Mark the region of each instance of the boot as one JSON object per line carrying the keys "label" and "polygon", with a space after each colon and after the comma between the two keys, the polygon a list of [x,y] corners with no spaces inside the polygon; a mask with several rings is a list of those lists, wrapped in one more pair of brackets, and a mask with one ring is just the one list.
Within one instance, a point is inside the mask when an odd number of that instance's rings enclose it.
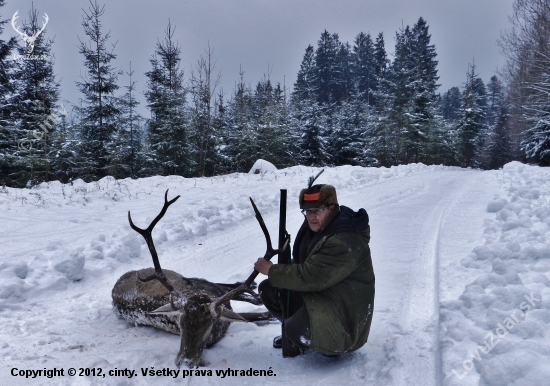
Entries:
{"label": "boot", "polygon": [[285,340],[281,339],[281,343],[283,350],[283,357],[286,358],[291,357],[295,357],[302,354],[302,353],[306,351],[300,348],[300,347],[295,345],[287,338],[283,339]]}
{"label": "boot", "polygon": [[280,335],[278,336],[276,336],[273,340],[273,347],[277,349],[281,349],[283,347],[282,336]]}
{"label": "boot", "polygon": [[[287,339],[286,343],[285,350],[286,355],[282,355],[285,357],[294,357],[300,355],[303,351],[303,350],[293,344],[292,343],[292,342]],[[278,336],[273,339],[273,347],[277,349],[282,349],[283,347],[283,341],[282,336]]]}

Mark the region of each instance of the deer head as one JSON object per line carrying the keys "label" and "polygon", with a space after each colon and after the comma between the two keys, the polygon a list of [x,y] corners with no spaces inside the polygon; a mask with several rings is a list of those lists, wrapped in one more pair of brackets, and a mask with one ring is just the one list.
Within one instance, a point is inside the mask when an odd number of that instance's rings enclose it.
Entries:
{"label": "deer head", "polygon": [[213,323],[217,319],[227,322],[247,322],[247,320],[223,305],[230,300],[236,295],[241,292],[249,291],[248,287],[243,285],[236,288],[217,299],[212,300],[207,294],[197,294],[189,297],[182,307],[176,307],[172,299],[169,304],[167,304],[150,313],[154,315],[175,315],[179,316],[180,337],[181,338],[180,349],[175,362],[178,367],[184,362],[191,368],[198,366],[206,366],[210,364],[201,357],[206,343],[212,331]]}
{"label": "deer head", "polygon": [[14,30],[19,33],[22,39],[26,42],[27,46],[27,53],[30,54],[34,51],[34,44],[39,35],[43,32],[49,20],[49,16],[45,13],[44,19],[46,20],[43,23],[42,28],[31,36],[27,35],[26,33],[21,31],[16,25],[16,20],[19,16],[18,15],[18,11],[16,11],[12,18],[11,23]]}
{"label": "deer head", "polygon": [[227,322],[246,322],[247,320],[227,307],[229,301],[235,297],[246,292],[254,297],[258,296],[245,284],[240,284],[228,292],[216,298],[204,293],[199,292],[190,296],[184,296],[168,279],[162,270],[152,237],[152,230],[158,222],[165,214],[169,206],[175,202],[180,196],[168,201],[168,189],[165,194],[165,201],[162,210],[146,229],[141,229],[134,225],[129,211],[128,216],[130,227],[144,237],[150,251],[155,269],[153,274],[145,278],[137,277],[142,282],[157,280],[166,288],[170,295],[168,303],[149,313],[153,315],[168,315],[177,316],[179,325],[181,342],[180,349],[175,362],[178,367],[185,362],[191,368],[197,366],[203,366],[208,364],[202,357],[202,353],[205,347],[215,321],[220,320]]}

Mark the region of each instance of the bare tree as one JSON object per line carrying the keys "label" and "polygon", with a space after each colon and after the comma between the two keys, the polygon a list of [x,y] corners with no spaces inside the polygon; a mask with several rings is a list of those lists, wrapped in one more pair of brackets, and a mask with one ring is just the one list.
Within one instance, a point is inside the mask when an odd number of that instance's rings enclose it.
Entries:
{"label": "bare tree", "polygon": [[214,169],[218,156],[216,149],[216,145],[219,140],[220,135],[214,129],[215,102],[216,90],[219,85],[221,77],[220,73],[214,75],[215,62],[213,59],[213,54],[214,50],[209,46],[205,51],[205,56],[201,55],[195,67],[191,72],[191,77],[189,83],[189,90],[192,100],[191,115],[193,136],[197,152],[197,172],[198,176],[207,176],[214,174]]}
{"label": "bare tree", "polygon": [[[509,17],[510,27],[501,36],[499,44],[507,60],[505,65],[501,70],[501,74],[507,83],[510,110],[509,121],[513,146],[519,148],[521,139],[528,140],[525,133],[536,126],[542,116],[548,115],[547,109],[549,104],[550,88],[549,76],[550,72],[550,0],[516,0],[513,5],[513,14]],[[524,142],[521,147],[525,151]]]}

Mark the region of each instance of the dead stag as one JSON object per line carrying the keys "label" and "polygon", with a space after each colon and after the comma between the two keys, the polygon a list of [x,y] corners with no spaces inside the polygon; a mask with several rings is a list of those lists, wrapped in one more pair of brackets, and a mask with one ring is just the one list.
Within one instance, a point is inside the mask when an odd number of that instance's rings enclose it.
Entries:
{"label": "dead stag", "polygon": [[[128,211],[129,226],[145,238],[153,260],[154,269],[150,268],[127,272],[119,278],[112,291],[114,312],[132,324],[153,326],[167,331],[180,334],[180,349],[175,361],[178,368],[184,361],[190,367],[209,365],[201,356],[204,348],[212,345],[222,338],[231,322],[241,322],[265,320],[270,319],[270,312],[238,314],[231,310],[230,300],[244,301],[257,305],[262,304],[259,296],[249,287],[259,272],[254,271],[244,283],[224,284],[214,283],[198,278],[187,278],[171,270],[162,270],[152,237],[152,230],[168,209],[180,196],[168,201],[168,189],[165,194],[164,206],[159,214],[145,230],[134,225]],[[282,249],[274,250],[266,227],[257,208],[251,199],[258,220],[266,238],[267,250],[264,257],[268,259],[284,250],[288,244],[288,239]]]}

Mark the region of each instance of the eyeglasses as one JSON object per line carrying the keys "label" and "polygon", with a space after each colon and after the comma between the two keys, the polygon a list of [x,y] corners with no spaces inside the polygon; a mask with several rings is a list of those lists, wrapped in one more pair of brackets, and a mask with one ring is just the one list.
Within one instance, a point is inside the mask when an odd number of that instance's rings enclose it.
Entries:
{"label": "eyeglasses", "polygon": [[321,209],[305,209],[301,210],[301,213],[305,216],[312,214],[317,216],[318,215],[329,208],[327,205],[326,207],[325,207]]}

